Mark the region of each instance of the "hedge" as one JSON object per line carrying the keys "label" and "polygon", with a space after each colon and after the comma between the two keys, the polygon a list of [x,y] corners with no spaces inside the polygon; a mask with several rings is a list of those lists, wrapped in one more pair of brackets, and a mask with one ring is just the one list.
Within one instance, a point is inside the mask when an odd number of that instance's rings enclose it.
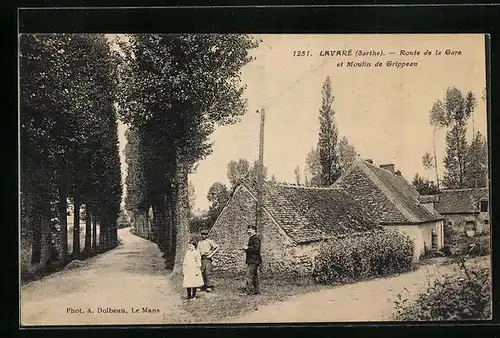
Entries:
{"label": "hedge", "polygon": [[406,272],[412,270],[413,266],[414,248],[414,243],[409,237],[392,230],[384,230],[357,236],[349,236],[326,242],[322,244],[315,259],[313,271],[313,276],[316,282],[322,284],[346,284],[373,277],[385,276],[393,274]]}
{"label": "hedge", "polygon": [[414,302],[410,304],[404,299],[399,298],[395,303],[395,311],[393,315],[395,320],[410,321],[451,320],[484,320],[491,319],[491,283],[490,272],[488,268],[478,267],[474,267],[468,270],[464,270],[460,273],[445,276],[441,279],[436,280],[430,287],[422,293],[418,295]]}

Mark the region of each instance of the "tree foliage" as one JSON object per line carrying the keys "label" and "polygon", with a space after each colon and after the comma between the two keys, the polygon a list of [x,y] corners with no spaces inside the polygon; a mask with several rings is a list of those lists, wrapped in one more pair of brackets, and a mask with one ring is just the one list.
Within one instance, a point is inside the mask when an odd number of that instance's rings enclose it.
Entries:
{"label": "tree foliage", "polygon": [[213,225],[230,197],[230,193],[226,186],[219,182],[215,182],[209,189],[207,194],[207,198],[210,203],[209,209],[207,217],[206,224],[210,227]]}
{"label": "tree foliage", "polygon": [[[60,258],[64,261],[68,259],[67,234],[67,197],[71,198],[75,203],[85,203],[87,216],[102,220],[106,215],[112,230],[116,218],[112,210],[121,200],[121,182],[117,141],[116,118],[113,104],[116,87],[115,72],[116,59],[110,49],[105,36],[98,34],[22,34],[20,38],[21,154],[21,194],[24,219],[21,226],[32,230],[33,240],[32,264],[48,260],[46,254],[55,243],[59,246]],[[74,256],[79,257],[80,246],[77,225],[74,230]],[[113,245],[113,235],[105,246]],[[100,211],[95,210],[97,205],[102,205]],[[85,247],[90,249],[90,242]],[[90,236],[85,239],[90,241]]]}
{"label": "tree foliage", "polygon": [[232,187],[236,186],[241,180],[248,177],[250,172],[250,164],[248,160],[244,159],[239,159],[238,161],[232,160],[228,163],[227,176],[230,183]]}
{"label": "tree foliage", "polygon": [[468,147],[466,139],[466,125],[477,104],[473,93],[469,92],[464,96],[461,91],[454,87],[447,88],[444,100],[437,100],[433,105],[429,117],[431,125],[440,128],[447,128],[446,139],[446,155],[444,161],[445,173],[443,179],[443,184],[448,188],[463,188],[465,183],[466,152]]}
{"label": "tree foliage", "polygon": [[427,170],[431,169],[434,165],[433,162],[434,158],[433,157],[430,153],[426,152],[423,156],[422,159],[422,163],[425,169]]}
{"label": "tree foliage", "polygon": [[122,121],[133,128],[137,128],[142,141],[150,142],[143,153],[149,162],[151,189],[148,195],[156,218],[155,227],[158,241],[165,244],[166,252],[171,251],[174,238],[176,243],[174,270],[179,267],[181,257],[188,234],[188,211],[189,207],[188,174],[195,167],[196,163],[211,153],[211,142],[209,137],[217,125],[234,124],[246,111],[246,101],[243,96],[245,86],[241,80],[241,68],[253,59],[248,52],[257,46],[257,42],[245,34],[171,34],[167,35],[151,34],[133,34],[119,42],[123,53],[119,76],[120,82],[119,110]]}
{"label": "tree foliage", "polygon": [[340,141],[339,144],[339,166],[342,173],[344,173],[356,160],[358,155],[353,145],[349,144],[347,136],[343,136]]}
{"label": "tree foliage", "polygon": [[464,186],[468,188],[483,187],[488,187],[488,151],[486,139],[480,132],[477,132],[468,148],[466,155],[466,162],[464,174]]}
{"label": "tree foliage", "polygon": [[322,170],[318,152],[316,148],[312,148],[306,157],[305,183],[308,186],[321,186],[321,170]]}
{"label": "tree foliage", "polygon": [[437,187],[433,182],[423,178],[417,173],[414,177],[412,183],[413,187],[422,195],[432,195],[437,194],[439,193],[439,189]]}
{"label": "tree foliage", "polygon": [[294,171],[295,177],[295,183],[298,185],[300,185],[301,179],[300,174],[300,170],[299,166],[297,166]]}
{"label": "tree foliage", "polygon": [[334,97],[332,92],[331,81],[329,77],[327,77],[322,88],[322,103],[319,112],[319,121],[320,125],[319,138],[317,146],[319,157],[319,161],[321,165],[321,186],[329,186],[334,183],[341,173],[337,146],[338,132],[335,120],[335,113],[333,106]]}

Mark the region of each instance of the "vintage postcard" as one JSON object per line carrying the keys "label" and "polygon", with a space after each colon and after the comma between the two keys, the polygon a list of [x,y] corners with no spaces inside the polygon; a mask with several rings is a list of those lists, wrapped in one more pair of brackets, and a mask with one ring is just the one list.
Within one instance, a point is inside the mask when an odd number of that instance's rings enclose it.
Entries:
{"label": "vintage postcard", "polygon": [[20,141],[20,322],[22,327],[43,326],[169,324],[448,321],[491,319],[490,184],[486,34],[19,34]]}

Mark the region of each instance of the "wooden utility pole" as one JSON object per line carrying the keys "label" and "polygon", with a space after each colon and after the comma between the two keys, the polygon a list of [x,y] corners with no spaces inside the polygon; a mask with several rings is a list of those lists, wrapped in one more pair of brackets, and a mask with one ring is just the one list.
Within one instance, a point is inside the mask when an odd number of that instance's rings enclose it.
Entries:
{"label": "wooden utility pole", "polygon": [[263,152],[264,148],[264,137],[265,115],[265,111],[263,107],[260,111],[261,112],[257,111],[261,116],[260,130],[259,149],[259,156],[257,172],[257,202],[256,223],[257,231],[262,237],[263,231],[263,200],[264,170]]}

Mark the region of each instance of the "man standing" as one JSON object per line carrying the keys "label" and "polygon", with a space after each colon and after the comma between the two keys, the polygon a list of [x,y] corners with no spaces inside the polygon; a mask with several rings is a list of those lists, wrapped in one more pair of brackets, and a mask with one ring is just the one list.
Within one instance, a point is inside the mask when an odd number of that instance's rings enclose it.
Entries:
{"label": "man standing", "polygon": [[219,250],[219,246],[212,240],[208,238],[209,230],[202,230],[201,233],[202,240],[198,242],[197,247],[200,253],[201,257],[201,268],[204,285],[202,286],[201,291],[211,292],[213,289],[213,285],[211,285],[212,269],[212,258],[215,253]]}
{"label": "man standing", "polygon": [[248,245],[243,248],[246,253],[247,274],[246,277],[246,295],[253,295],[260,294],[260,287],[258,277],[258,268],[262,261],[261,256],[260,250],[261,246],[261,241],[259,237],[256,232],[256,226],[249,226],[247,231],[249,236]]}

